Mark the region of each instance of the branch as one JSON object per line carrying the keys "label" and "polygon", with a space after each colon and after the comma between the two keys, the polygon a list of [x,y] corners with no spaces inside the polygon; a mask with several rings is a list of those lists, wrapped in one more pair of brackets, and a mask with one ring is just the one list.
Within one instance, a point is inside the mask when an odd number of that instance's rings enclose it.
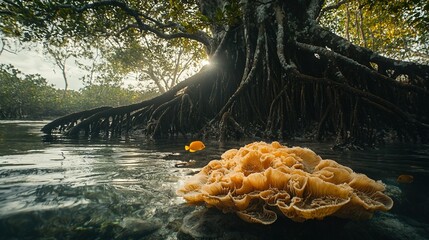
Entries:
{"label": "branch", "polygon": [[170,76],[171,81],[170,85],[166,85],[169,87],[173,86],[177,80],[178,76],[177,77],[180,63],[180,60],[184,50],[181,48],[178,54],[174,64],[174,70],[172,76]]}
{"label": "branch", "polygon": [[347,3],[351,1],[349,0],[343,0],[341,1],[340,1],[334,4],[326,6],[323,8],[321,10],[319,14],[316,19],[316,22],[319,22],[321,17],[322,17],[324,13],[329,11],[338,9],[338,8]]}
{"label": "branch", "polygon": [[6,46],[5,39],[3,38],[0,39],[1,43],[0,54],[1,55],[5,49],[5,44]]}
{"label": "branch", "polygon": [[[210,37],[205,33],[199,30],[197,33],[193,34],[185,32],[184,28],[178,24],[170,22],[169,24],[164,24],[136,10],[129,7],[125,2],[113,0],[105,0],[91,3],[78,7],[70,4],[66,4],[58,5],[52,7],[53,10],[64,9],[71,9],[79,13],[81,13],[91,9],[97,9],[101,7],[111,6],[120,8],[123,12],[135,19],[135,24],[130,24],[125,27],[118,32],[120,33],[130,28],[135,28],[139,29],[143,31],[148,31],[153,33],[157,36],[164,39],[185,38],[195,40],[203,44],[207,47],[210,47]],[[180,32],[168,34],[156,28],[144,23],[143,19],[148,20],[155,23],[156,26],[163,28],[169,28],[176,27],[183,32]]]}
{"label": "branch", "polygon": [[74,113],[58,118],[47,124],[41,129],[41,131],[47,134],[51,134],[52,130],[62,125],[66,125],[71,123],[76,122],[80,119],[82,119],[90,116],[93,115],[98,112],[108,110],[106,109],[111,109],[111,107],[101,107],[97,108],[80,112]]}
{"label": "branch", "polygon": [[153,68],[151,64],[150,65],[148,70],[143,70],[141,71],[145,73],[154,81],[158,88],[161,93],[163,93],[167,90],[162,86],[161,81],[162,80],[158,78],[153,71]]}
{"label": "branch", "polygon": [[0,15],[16,16],[14,15],[16,14],[12,12],[7,10],[0,10]]}
{"label": "branch", "polygon": [[399,52],[401,50],[405,50],[407,52],[411,52],[414,56],[419,57],[426,60],[426,62],[429,62],[429,53],[421,52],[423,51],[418,51],[409,47],[405,46],[404,48],[394,47],[392,47],[386,48],[390,50]]}
{"label": "branch", "polygon": [[323,5],[325,1],[323,0],[311,0],[310,2],[309,0],[309,5],[307,9],[307,14],[308,14],[310,19],[316,19],[319,17],[322,10]]}
{"label": "branch", "polygon": [[[18,4],[12,1],[8,0],[3,0],[4,2],[16,8],[21,8],[22,6],[22,4],[18,5]],[[12,14],[15,15],[15,13]],[[18,3],[20,3],[19,1]]]}
{"label": "branch", "polygon": [[[254,76],[256,72],[260,57],[261,53],[261,48],[264,41],[264,28],[262,24],[259,28],[256,48],[254,52],[254,56],[252,65],[248,73],[244,73],[241,81],[240,84],[237,89],[228,100],[226,103],[213,119],[210,121],[209,125],[215,121],[216,120],[222,117],[225,112],[229,109],[236,99],[241,93],[248,85],[250,81]],[[245,56],[248,58],[251,56]],[[248,68],[247,65],[246,68]]]}
{"label": "branch", "polygon": [[297,67],[292,63],[288,63],[288,62],[285,57],[284,52],[284,29],[283,25],[284,25],[285,14],[282,9],[278,6],[276,6],[275,9],[275,14],[277,22],[277,36],[276,40],[277,44],[277,54],[280,62],[284,69],[287,71],[292,68],[293,68]]}
{"label": "branch", "polygon": [[388,101],[369,92],[364,91],[347,85],[342,83],[331,80],[327,78],[320,78],[307,75],[301,73],[297,70],[293,68],[292,72],[295,76],[303,80],[312,82],[328,84],[328,85],[339,88],[354,95],[359,97],[364,100],[368,103],[381,110],[386,112],[386,111],[397,115],[406,122],[410,123],[413,126],[417,126],[425,129],[429,129],[429,124],[423,123],[414,118],[412,115],[396,106],[396,105]]}
{"label": "branch", "polygon": [[128,112],[136,111],[145,107],[153,105],[159,103],[163,103],[169,101],[174,98],[179,91],[185,88],[190,85],[195,84],[203,78],[211,75],[215,69],[213,68],[203,68],[200,72],[179,83],[165,93],[153,98],[139,103],[123,106],[113,108],[103,111],[97,113],[85,119],[69,130],[66,134],[73,136],[78,135],[81,129],[85,129],[87,127],[92,123],[98,121],[104,117],[108,117],[112,115],[112,113],[117,114],[115,115],[130,113]]}
{"label": "branch", "polygon": [[[427,75],[429,73],[429,66],[410,62],[397,60],[382,56],[381,55],[366,48],[355,45],[343,38],[325,29],[318,25],[315,24],[310,27],[311,44],[319,46],[326,46],[334,50],[334,51],[350,58],[356,59],[356,61],[362,64],[367,64],[371,62],[375,63],[388,69],[391,69],[406,74],[415,75],[415,74],[423,76]],[[305,39],[308,37],[304,36],[302,37]],[[304,33],[304,35],[308,35],[308,33]],[[429,80],[429,77],[427,76],[425,77]]]}
{"label": "branch", "polygon": [[[215,50],[214,51],[212,57],[211,55],[212,60],[216,59],[225,49],[227,45],[229,38],[229,37],[233,36],[233,34],[237,29],[238,31],[239,27],[234,27],[236,28],[230,29],[231,28],[226,29],[226,31],[219,44]],[[214,64],[214,61],[213,62]]]}
{"label": "branch", "polygon": [[[403,83],[389,77],[381,74],[373,70],[366,66],[359,63],[354,60],[337,53],[318,46],[311,45],[298,42],[294,43],[301,49],[308,51],[312,53],[318,53],[323,55],[329,58],[333,58],[342,62],[346,63],[348,66],[357,68],[360,71],[362,71],[368,74],[372,77],[376,79],[381,79],[393,85],[399,86],[414,92],[429,96],[429,91],[418,86],[410,84]],[[373,78],[368,78],[371,79]]]}

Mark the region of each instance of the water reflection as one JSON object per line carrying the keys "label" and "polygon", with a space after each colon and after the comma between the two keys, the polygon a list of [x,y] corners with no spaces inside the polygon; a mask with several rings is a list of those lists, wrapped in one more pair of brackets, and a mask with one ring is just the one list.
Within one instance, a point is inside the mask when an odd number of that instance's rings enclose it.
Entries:
{"label": "water reflection", "polygon": [[[0,120],[0,156],[5,155],[22,153],[28,151],[32,152],[36,151],[36,152],[44,148],[44,144],[40,140],[41,135],[39,129],[48,121],[10,121]],[[16,130],[19,129],[19,131]]]}
{"label": "water reflection", "polygon": [[[283,220],[270,227],[256,226],[243,223],[233,215],[225,215],[220,212],[187,205],[174,192],[182,182],[210,160],[219,158],[221,153],[230,148],[237,148],[249,142],[247,141],[220,144],[215,141],[207,141],[205,150],[191,154],[182,148],[188,141],[179,139],[166,141],[150,142],[140,139],[133,139],[127,142],[119,140],[115,141],[58,140],[48,143],[40,141],[41,135],[38,131],[45,122],[7,122],[1,121],[0,127],[0,231],[4,239],[21,238],[93,239],[129,238],[165,239],[188,238],[183,235],[184,217],[191,220],[193,215],[208,220],[214,218],[211,226],[224,232],[225,236],[235,236],[233,232],[245,238],[262,239],[278,238],[286,232],[284,225],[292,227],[296,230],[287,230],[291,238],[300,239],[318,236],[317,232],[309,233],[305,229],[310,227],[323,232],[337,228],[345,229],[356,228],[352,233],[374,239],[381,236],[385,239],[408,239],[399,234],[390,234],[397,229],[416,232],[412,239],[428,236],[429,194],[426,184],[429,180],[429,146],[397,145],[386,148],[361,152],[339,152],[330,150],[330,145],[301,142],[285,143],[290,146],[297,145],[310,148],[325,158],[332,158],[358,172],[366,173],[369,177],[385,182],[395,202],[395,206],[389,213],[377,215],[373,220],[364,223],[346,222],[339,220],[298,224]],[[414,182],[408,185],[396,183],[396,178],[401,174],[410,174],[414,176]],[[195,161],[191,167],[176,168],[177,163]],[[347,239],[357,239],[351,235],[338,233],[337,237],[341,236]],[[243,235],[243,229],[253,229]],[[209,234],[211,230],[206,227],[204,231]]]}

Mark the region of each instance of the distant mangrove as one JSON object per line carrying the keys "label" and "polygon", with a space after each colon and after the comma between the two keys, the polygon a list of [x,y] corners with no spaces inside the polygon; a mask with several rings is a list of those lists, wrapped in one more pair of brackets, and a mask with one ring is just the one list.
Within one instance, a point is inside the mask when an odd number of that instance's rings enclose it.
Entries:
{"label": "distant mangrove", "polygon": [[22,72],[10,65],[0,64],[0,119],[31,119],[52,118],[63,115],[86,110],[102,106],[118,106],[131,104],[139,102],[158,94],[154,91],[142,91],[131,88],[124,88],[119,85],[106,83],[102,84],[94,84],[88,85],[78,91],[74,90],[66,90],[58,89],[48,83],[46,79],[37,74],[26,74]]}

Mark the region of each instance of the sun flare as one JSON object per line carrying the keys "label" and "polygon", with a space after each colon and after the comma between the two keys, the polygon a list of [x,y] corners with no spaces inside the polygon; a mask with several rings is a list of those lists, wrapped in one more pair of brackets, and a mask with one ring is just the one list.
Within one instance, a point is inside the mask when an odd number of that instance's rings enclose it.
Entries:
{"label": "sun flare", "polygon": [[201,61],[201,66],[205,66],[210,64],[210,61],[206,59],[205,59]]}

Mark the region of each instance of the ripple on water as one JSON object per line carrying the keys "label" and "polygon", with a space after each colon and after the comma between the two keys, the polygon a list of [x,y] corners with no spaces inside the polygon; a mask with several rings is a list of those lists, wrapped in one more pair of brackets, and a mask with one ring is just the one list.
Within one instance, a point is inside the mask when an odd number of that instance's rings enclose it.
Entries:
{"label": "ripple on water", "polygon": [[[180,140],[142,143],[137,141],[125,142],[106,141],[66,140],[50,143],[41,143],[39,130],[42,123],[25,122],[17,124],[13,121],[9,123],[0,122],[0,133],[13,130],[17,135],[8,132],[0,136],[16,137],[4,144],[0,140],[0,232],[7,238],[105,239],[119,238],[175,239],[180,237],[181,228],[199,226],[191,232],[204,229],[208,232],[197,232],[202,236],[209,236],[209,229],[220,229],[224,237],[232,239],[255,238],[264,239],[284,237],[314,239],[336,228],[336,236],[345,239],[354,239],[350,232],[371,239],[400,239],[415,230],[413,237],[418,238],[428,233],[427,209],[429,192],[426,185],[429,180],[429,146],[396,146],[360,152],[351,151],[339,152],[331,150],[329,145],[309,143],[290,143],[286,145],[309,147],[324,158],[331,158],[377,180],[381,180],[388,185],[387,189],[395,201],[394,209],[387,214],[377,214],[373,220],[364,223],[335,220],[323,222],[313,221],[303,224],[294,223],[285,220],[268,227],[250,225],[242,222],[233,215],[227,215],[212,209],[208,211],[203,207],[188,206],[175,192],[178,187],[188,176],[193,174],[210,160],[219,158],[224,151],[230,148],[237,148],[249,142],[233,142],[223,145],[216,142],[206,142],[207,149],[193,154],[184,151],[183,146],[188,141]],[[404,185],[396,182],[396,177],[404,173],[413,175],[415,180],[412,184]],[[195,159],[193,168],[174,168],[176,163]],[[405,234],[394,234],[401,229],[405,229]],[[16,144],[21,142],[23,146],[11,146]],[[185,215],[187,220],[183,226]]]}

